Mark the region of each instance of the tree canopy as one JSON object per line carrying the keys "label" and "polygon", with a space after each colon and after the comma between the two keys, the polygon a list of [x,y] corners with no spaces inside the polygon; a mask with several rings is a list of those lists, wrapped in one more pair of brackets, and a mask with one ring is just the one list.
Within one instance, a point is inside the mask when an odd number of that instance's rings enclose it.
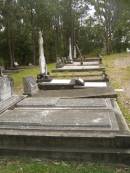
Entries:
{"label": "tree canopy", "polygon": [[26,65],[31,62],[33,64],[38,64],[38,33],[40,29],[43,33],[44,41],[45,56],[47,57],[47,62],[51,62],[55,61],[57,56],[68,56],[68,50],[69,38],[71,37],[73,48],[76,42],[79,46],[83,54],[92,54],[118,52],[124,51],[128,47],[130,47],[130,0],[1,0],[0,3],[0,64],[7,66],[13,66],[14,61],[16,61],[22,65]]}

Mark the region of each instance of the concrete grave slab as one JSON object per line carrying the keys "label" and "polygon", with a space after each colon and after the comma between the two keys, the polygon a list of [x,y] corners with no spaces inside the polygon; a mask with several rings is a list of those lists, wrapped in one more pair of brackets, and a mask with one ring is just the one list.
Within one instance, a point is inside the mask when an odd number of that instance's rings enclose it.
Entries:
{"label": "concrete grave slab", "polygon": [[57,97],[45,97],[47,98],[41,97],[37,97],[39,98],[34,97],[28,98],[30,97],[26,98],[17,104],[17,107],[55,107],[57,102],[58,102],[59,98]]}
{"label": "concrete grave slab", "polygon": [[71,79],[53,79],[52,81],[48,82],[42,82],[38,84],[39,89],[45,89],[47,90],[52,89],[50,90],[59,89],[73,89],[75,84],[75,80]]}
{"label": "concrete grave slab", "polygon": [[53,90],[49,90],[43,91],[45,90],[39,90],[39,92],[33,96],[36,97],[53,97],[70,98],[117,98],[117,94],[116,93],[111,86],[107,85],[107,87],[101,87],[103,88],[97,87],[89,87],[85,88],[71,89],[64,90],[64,89],[57,90],[57,89]]}
{"label": "concrete grave slab", "polygon": [[[99,61],[91,61],[93,62],[89,61],[91,62],[83,62],[83,65],[82,66],[90,66],[99,65]],[[80,62],[73,62],[73,64],[66,64],[66,66],[81,66],[81,64]]]}
{"label": "concrete grave slab", "polygon": [[96,65],[86,66],[75,66],[71,65],[73,66],[70,65],[69,66],[65,66],[61,68],[58,68],[51,71],[54,72],[68,72],[66,71],[70,72],[74,72],[87,71],[100,71],[104,70],[104,67],[100,65]]}
{"label": "concrete grave slab", "polygon": [[38,129],[59,130],[88,130],[95,131],[93,130],[106,131],[119,131],[119,127],[117,122],[116,117],[113,111],[109,110],[63,110],[65,109],[59,110],[47,110],[49,109],[43,110],[35,110],[31,109],[25,110],[15,109],[17,110],[12,110],[4,112],[0,117],[0,128],[4,128],[29,129]]}
{"label": "concrete grave slab", "polygon": [[43,98],[45,97],[35,97],[33,98],[26,98],[17,104],[17,107],[21,107],[25,108],[28,107],[35,108],[33,107],[40,108],[38,107],[42,108],[51,107],[55,108],[59,107],[60,108],[64,107],[68,108],[73,107],[80,109],[79,108],[91,109],[90,108],[94,109],[95,108],[112,108],[111,100],[109,99],[92,98],[94,99],[88,98],[79,98],[75,99],[71,98],[66,99],[62,98],[50,97]]}
{"label": "concrete grave slab", "polygon": [[75,86],[75,88],[86,88],[90,87],[95,88],[102,88],[107,87],[107,83],[105,82],[85,82],[85,85],[83,86]]}

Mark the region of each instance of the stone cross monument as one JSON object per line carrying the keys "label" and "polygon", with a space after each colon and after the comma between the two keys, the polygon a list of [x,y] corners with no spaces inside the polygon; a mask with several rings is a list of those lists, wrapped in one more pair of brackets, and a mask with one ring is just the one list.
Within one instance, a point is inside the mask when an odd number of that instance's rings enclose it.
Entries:
{"label": "stone cross monument", "polygon": [[73,63],[72,50],[71,38],[69,38],[69,59],[70,63]]}

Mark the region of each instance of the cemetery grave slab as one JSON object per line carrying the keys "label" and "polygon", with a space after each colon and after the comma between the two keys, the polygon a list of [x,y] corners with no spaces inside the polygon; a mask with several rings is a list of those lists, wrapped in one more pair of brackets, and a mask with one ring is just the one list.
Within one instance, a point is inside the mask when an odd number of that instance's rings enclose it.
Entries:
{"label": "cemetery grave slab", "polygon": [[75,85],[75,81],[70,79],[53,79],[49,82],[44,82],[38,83],[39,90],[40,89],[48,89],[46,90],[53,89],[51,90],[56,89],[73,89]]}
{"label": "cemetery grave slab", "polygon": [[68,72],[66,71],[71,72],[75,72],[90,71],[103,71],[104,69],[104,67],[103,66],[95,65],[96,66],[92,65],[94,66],[65,66],[61,68],[58,68],[51,71],[54,72]]}
{"label": "cemetery grave slab", "polygon": [[[102,81],[96,82],[98,81],[94,82],[93,81],[91,82],[92,81],[85,82],[85,81],[81,79],[82,80],[80,83],[80,79],[71,79],[73,80],[67,79],[54,79],[49,82],[42,82],[38,83],[39,89],[44,90],[44,89],[47,90],[65,89],[83,88],[104,88],[106,87],[107,89],[107,82],[100,82]],[[78,84],[77,82],[78,80]]]}
{"label": "cemetery grave slab", "polygon": [[117,96],[116,92],[115,92],[111,86],[107,85],[107,87],[101,87],[103,88],[97,87],[91,87],[83,88],[71,89],[63,90],[65,89],[55,90],[49,90],[43,91],[45,90],[39,90],[39,92],[38,93],[33,96],[35,97],[42,97],[40,96],[47,97],[60,97],[69,98],[67,97],[76,98],[86,98],[84,97],[89,98],[116,98]]}
{"label": "cemetery grave slab", "polygon": [[45,130],[43,129],[50,130],[57,130],[61,131],[70,130],[77,130],[82,131],[82,130],[86,131],[88,130],[95,131],[93,130],[106,131],[119,131],[119,128],[116,117],[113,111],[111,110],[73,110],[75,109],[69,110],[63,110],[65,109],[59,110],[47,110],[49,109],[43,110],[33,110],[33,108],[31,109],[22,110],[18,109],[10,110],[3,113],[0,117],[0,129],[4,128],[11,129],[11,128],[16,129],[21,129],[25,130],[34,129],[38,129]]}
{"label": "cemetery grave slab", "polygon": [[50,76],[53,78],[61,79],[65,79],[78,78],[76,79],[81,78],[86,82],[102,82],[106,81],[106,78],[102,75],[94,75],[90,76],[92,75],[88,76],[84,75],[85,74],[79,75],[72,74],[62,75],[63,73],[62,74],[52,75]]}
{"label": "cemetery grave slab", "polygon": [[[89,58],[84,58],[83,61],[86,62],[98,61],[101,62],[102,60],[102,58],[96,57],[87,57]],[[76,59],[76,61],[81,62],[81,59]]]}
{"label": "cemetery grave slab", "polygon": [[38,107],[44,108],[49,107],[53,108],[60,107],[67,107],[65,108],[74,107],[76,109],[83,108],[88,109],[92,108],[91,109],[97,108],[95,109],[100,108],[100,109],[104,108],[112,108],[111,101],[108,97],[108,99],[100,98],[92,98],[94,99],[88,98],[79,98],[75,99],[71,98],[63,98],[49,97],[43,98],[45,97],[32,97],[30,98],[26,98],[17,104],[17,107],[26,107],[35,108],[33,107],[40,108]]}
{"label": "cemetery grave slab", "polygon": [[[93,62],[89,61],[91,62],[83,62],[83,65],[82,66],[90,66],[88,65],[92,66],[95,65],[99,65],[99,61],[91,61]],[[66,64],[66,66],[81,66],[81,63],[82,62],[74,62],[71,64]]]}

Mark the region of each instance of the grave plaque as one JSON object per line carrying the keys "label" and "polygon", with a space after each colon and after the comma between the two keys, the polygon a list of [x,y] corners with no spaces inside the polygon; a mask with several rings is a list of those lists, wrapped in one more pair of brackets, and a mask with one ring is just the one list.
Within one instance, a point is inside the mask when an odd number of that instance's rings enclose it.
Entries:
{"label": "grave plaque", "polygon": [[11,97],[12,95],[11,81],[8,77],[4,76],[6,77],[0,77],[0,101],[4,101]]}
{"label": "grave plaque", "polygon": [[24,94],[32,96],[32,95],[37,93],[38,91],[38,87],[35,79],[31,76],[28,77],[24,78],[23,78],[24,92]]}

